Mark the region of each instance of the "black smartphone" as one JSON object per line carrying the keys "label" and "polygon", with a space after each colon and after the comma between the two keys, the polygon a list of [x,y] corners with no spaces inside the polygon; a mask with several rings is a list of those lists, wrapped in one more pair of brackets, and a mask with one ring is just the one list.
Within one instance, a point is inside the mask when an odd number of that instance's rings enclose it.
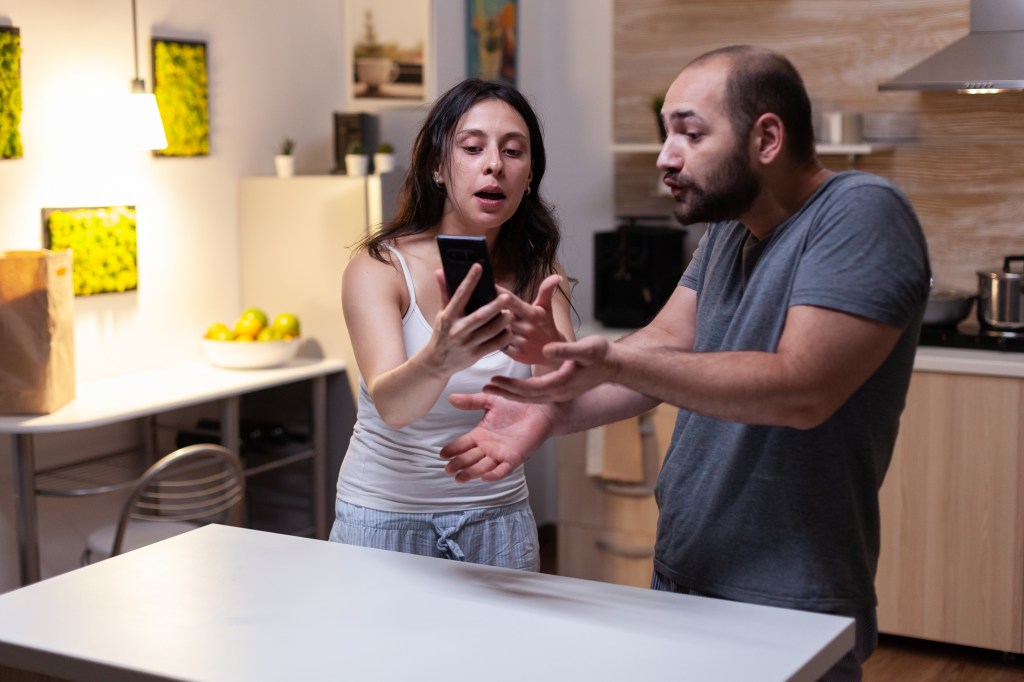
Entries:
{"label": "black smartphone", "polygon": [[479,262],[483,267],[482,276],[466,305],[465,312],[468,315],[497,296],[491,263],[484,236],[436,235],[449,297],[452,297],[473,264]]}

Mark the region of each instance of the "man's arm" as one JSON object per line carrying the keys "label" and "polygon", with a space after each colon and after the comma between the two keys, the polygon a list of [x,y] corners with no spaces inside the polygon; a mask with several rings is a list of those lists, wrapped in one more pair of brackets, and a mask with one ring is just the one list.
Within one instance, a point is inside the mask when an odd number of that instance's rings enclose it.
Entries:
{"label": "man's arm", "polygon": [[[569,400],[606,381],[697,413],[736,422],[811,428],[829,418],[876,371],[895,345],[902,331],[883,323],[829,309],[796,305],[789,310],[777,352],[741,352],[691,353],[696,296],[692,290],[679,286],[666,306],[633,344],[633,336],[613,345],[587,338],[573,344],[551,344],[544,350],[550,357],[564,361],[560,369],[542,377],[521,381],[497,376],[485,390],[506,398],[530,402],[557,402]],[[688,330],[673,335],[672,329]]]}

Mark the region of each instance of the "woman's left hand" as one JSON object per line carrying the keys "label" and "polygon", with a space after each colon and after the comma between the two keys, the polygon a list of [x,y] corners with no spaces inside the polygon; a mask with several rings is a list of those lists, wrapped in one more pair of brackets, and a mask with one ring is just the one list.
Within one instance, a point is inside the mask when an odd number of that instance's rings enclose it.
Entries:
{"label": "woman's left hand", "polygon": [[561,282],[561,275],[555,274],[547,277],[540,285],[537,296],[532,304],[527,303],[508,290],[499,286],[498,291],[509,295],[509,303],[508,310],[512,313],[513,319],[510,328],[512,335],[511,341],[504,352],[518,362],[534,365],[553,363],[543,355],[542,348],[549,343],[567,340],[559,331],[554,319],[552,308],[552,299]]}

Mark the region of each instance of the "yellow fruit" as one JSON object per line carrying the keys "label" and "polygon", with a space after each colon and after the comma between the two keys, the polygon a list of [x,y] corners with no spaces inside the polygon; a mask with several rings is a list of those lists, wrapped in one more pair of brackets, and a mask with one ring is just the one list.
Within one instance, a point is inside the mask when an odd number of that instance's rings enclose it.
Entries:
{"label": "yellow fruit", "polygon": [[240,336],[247,336],[254,338],[264,326],[264,322],[261,322],[258,316],[246,313],[242,315],[236,322],[234,329],[236,338]]}
{"label": "yellow fruit", "polygon": [[227,341],[233,339],[234,335],[231,331],[225,324],[217,322],[210,325],[205,335],[207,339]]}
{"label": "yellow fruit", "polygon": [[256,338],[252,335],[248,334],[236,334],[234,338],[235,342],[253,342]]}
{"label": "yellow fruit", "polygon": [[268,323],[268,318],[264,311],[258,308],[249,308],[242,313],[241,317],[252,316],[257,318],[260,322],[261,326],[266,326]]}
{"label": "yellow fruit", "polygon": [[273,331],[278,334],[279,338],[286,340],[298,337],[300,336],[300,324],[298,318],[294,314],[284,313],[276,316],[272,324]]}
{"label": "yellow fruit", "polygon": [[262,328],[259,332],[256,337],[256,341],[261,341],[259,342],[278,340],[271,326],[267,326]]}

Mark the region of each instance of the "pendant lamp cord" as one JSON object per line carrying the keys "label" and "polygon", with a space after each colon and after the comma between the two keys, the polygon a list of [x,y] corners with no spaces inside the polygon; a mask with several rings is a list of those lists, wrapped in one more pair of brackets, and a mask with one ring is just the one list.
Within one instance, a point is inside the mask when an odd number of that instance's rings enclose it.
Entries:
{"label": "pendant lamp cord", "polygon": [[138,41],[137,34],[137,23],[136,0],[132,0],[132,14],[133,34],[134,68],[135,80],[139,81]]}

